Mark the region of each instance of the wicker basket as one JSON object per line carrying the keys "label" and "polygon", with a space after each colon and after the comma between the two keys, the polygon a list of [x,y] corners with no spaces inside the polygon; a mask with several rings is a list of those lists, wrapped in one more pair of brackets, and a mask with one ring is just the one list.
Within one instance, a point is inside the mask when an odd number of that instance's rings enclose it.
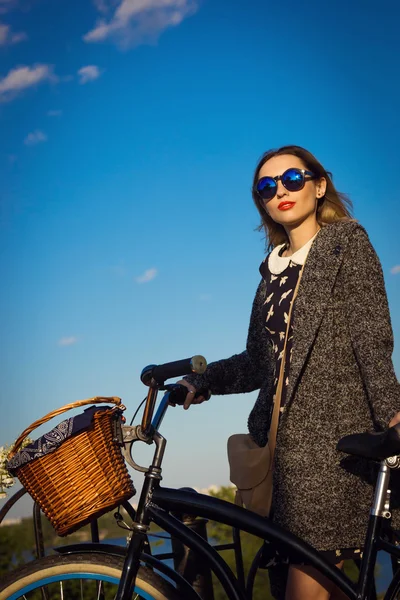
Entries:
{"label": "wicker basket", "polygon": [[96,412],[90,427],[66,439],[55,451],[33,460],[17,468],[15,472],[20,481],[51,522],[58,535],[64,536],[75,531],[93,519],[107,512],[136,493],[118,443],[115,439],[115,419],[119,419],[120,411],[125,409],[119,398],[106,398],[96,397],[69,404],[48,414],[28,427],[18,438],[9,454],[9,459],[15,455],[25,437],[35,429],[52,418],[68,410],[89,404],[95,404],[103,402],[116,404],[115,407]]}

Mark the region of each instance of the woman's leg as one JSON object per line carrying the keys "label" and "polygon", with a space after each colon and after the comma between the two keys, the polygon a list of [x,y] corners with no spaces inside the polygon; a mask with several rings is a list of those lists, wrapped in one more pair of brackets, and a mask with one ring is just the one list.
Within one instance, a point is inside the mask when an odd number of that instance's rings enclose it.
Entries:
{"label": "woman's leg", "polygon": [[[325,577],[318,572],[315,568],[308,566],[291,565],[289,569],[289,574],[287,583],[285,600],[341,600],[347,596],[336,596],[334,591],[336,586]],[[342,569],[343,562],[335,566]],[[341,593],[337,590],[339,594]]]}
{"label": "woman's leg", "polygon": [[346,595],[340,590],[335,586],[331,594],[330,600],[348,600],[348,596]]}

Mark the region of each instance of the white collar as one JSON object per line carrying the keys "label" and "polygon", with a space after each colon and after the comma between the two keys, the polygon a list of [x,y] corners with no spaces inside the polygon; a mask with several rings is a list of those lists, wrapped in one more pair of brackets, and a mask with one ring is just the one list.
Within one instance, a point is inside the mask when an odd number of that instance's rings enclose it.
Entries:
{"label": "white collar", "polygon": [[268,258],[268,266],[269,270],[272,274],[277,275],[283,272],[288,267],[290,262],[291,262],[297,265],[304,265],[308,254],[314,240],[318,233],[318,231],[311,239],[298,250],[289,257],[283,257],[279,255],[280,251],[285,247],[285,244],[278,245],[273,249]]}

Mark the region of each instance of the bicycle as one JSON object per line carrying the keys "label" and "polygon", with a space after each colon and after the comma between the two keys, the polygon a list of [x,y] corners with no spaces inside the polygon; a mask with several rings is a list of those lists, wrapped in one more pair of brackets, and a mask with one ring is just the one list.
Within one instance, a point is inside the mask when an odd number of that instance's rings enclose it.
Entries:
{"label": "bicycle", "polygon": [[[72,595],[65,592],[69,583],[79,581],[79,593],[82,598],[86,580],[92,579],[95,583],[95,598],[106,598],[112,584],[111,599],[127,600],[133,597],[149,600],[199,600],[199,595],[180,575],[153,557],[143,552],[146,547],[149,525],[154,523],[179,540],[209,564],[229,600],[249,600],[251,596],[251,582],[245,587],[210,544],[179,521],[172,513],[184,513],[219,522],[269,541],[294,564],[306,562],[324,575],[352,600],[374,600],[373,584],[374,570],[378,549],[391,554],[394,575],[383,600],[395,600],[400,598],[400,548],[383,537],[384,532],[391,531],[386,522],[391,517],[389,483],[391,470],[400,468],[400,424],[382,433],[364,433],[347,436],[338,442],[338,449],[345,453],[381,462],[370,515],[358,582],[354,585],[347,576],[328,562],[310,545],[267,519],[231,503],[191,491],[163,488],[160,484],[162,463],[166,442],[159,429],[169,404],[183,404],[187,391],[185,387],[177,384],[165,384],[166,380],[205,368],[205,361],[201,356],[157,366],[151,364],[142,371],[141,380],[149,387],[141,425],[122,427],[125,460],[137,471],[144,473],[144,482],[136,511],[132,513],[132,535],[127,550],[105,544],[74,545],[57,548],[58,555],[46,557],[32,562],[6,577],[0,585],[0,600],[15,600],[19,598],[31,598],[30,593],[41,589],[42,598],[53,598],[52,592],[46,596],[48,584],[56,582],[59,586],[61,598],[76,598],[76,587]],[[156,445],[151,465],[146,467],[139,466],[132,457],[132,445],[137,442]],[[166,391],[153,419],[157,396],[160,390]]]}

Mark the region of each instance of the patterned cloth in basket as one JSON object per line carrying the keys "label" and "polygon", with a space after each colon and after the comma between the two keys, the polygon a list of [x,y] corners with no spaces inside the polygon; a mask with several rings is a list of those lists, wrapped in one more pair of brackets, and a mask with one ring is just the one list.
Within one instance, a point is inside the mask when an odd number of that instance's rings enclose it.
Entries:
{"label": "patterned cloth in basket", "polygon": [[23,465],[54,451],[68,438],[86,429],[91,425],[95,413],[100,411],[109,410],[109,407],[92,406],[88,408],[82,413],[63,421],[51,430],[15,454],[13,458],[6,463],[6,467],[10,473],[15,474],[15,470]]}

